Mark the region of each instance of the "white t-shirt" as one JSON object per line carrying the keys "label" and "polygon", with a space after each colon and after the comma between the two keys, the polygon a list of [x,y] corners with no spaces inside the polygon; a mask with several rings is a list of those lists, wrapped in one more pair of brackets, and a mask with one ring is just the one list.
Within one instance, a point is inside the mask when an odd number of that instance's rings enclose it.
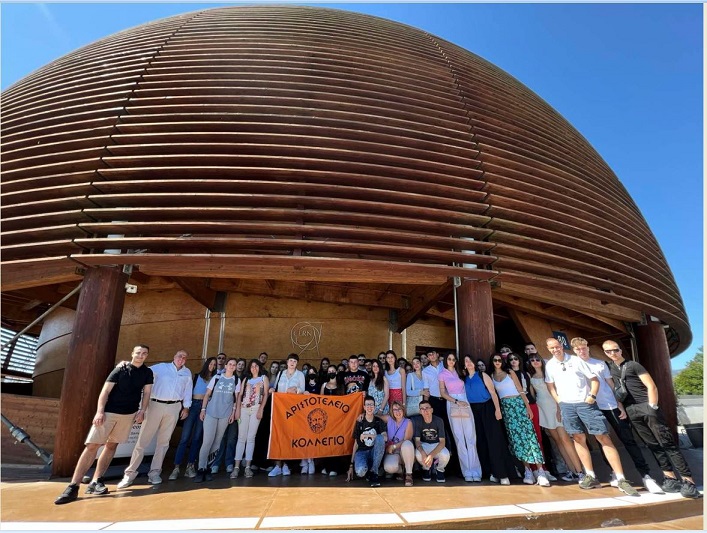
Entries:
{"label": "white t-shirt", "polygon": [[580,403],[585,401],[590,392],[590,380],[597,377],[585,362],[578,357],[565,354],[565,356],[562,362],[553,357],[546,363],[545,381],[548,383],[554,383],[561,402],[568,403]]}
{"label": "white t-shirt", "polygon": [[606,380],[611,378],[610,372],[605,362],[594,358],[589,358],[585,363],[589,366],[590,370],[598,377],[600,385],[596,402],[600,410],[611,410],[618,407],[618,405],[612,390]]}

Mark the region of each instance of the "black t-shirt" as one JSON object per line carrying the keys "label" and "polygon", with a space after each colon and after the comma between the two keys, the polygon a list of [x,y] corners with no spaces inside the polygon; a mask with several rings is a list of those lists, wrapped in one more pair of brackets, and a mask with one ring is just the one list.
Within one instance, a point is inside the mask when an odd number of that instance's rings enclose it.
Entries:
{"label": "black t-shirt", "polygon": [[626,387],[629,393],[628,397],[622,402],[625,406],[630,405],[648,402],[647,388],[640,379],[639,376],[647,373],[647,371],[640,363],[633,361],[625,360],[620,367],[611,361],[609,366],[611,375],[615,385],[618,385],[621,375],[621,369],[625,364],[626,368],[625,377]]}
{"label": "black t-shirt", "polygon": [[343,373],[343,381],[345,394],[349,394],[359,392],[364,392],[368,389],[370,378],[369,374],[363,370],[360,369],[355,372],[348,371]]}
{"label": "black t-shirt", "polygon": [[413,438],[420,438],[420,442],[425,443],[436,443],[440,442],[440,438],[446,438],[444,424],[441,418],[433,415],[430,423],[426,423],[422,417],[413,417]]}
{"label": "black t-shirt", "polygon": [[[387,425],[379,418],[374,416],[374,420],[370,422],[364,417],[361,421],[357,421],[354,430],[354,438],[358,445],[358,450],[368,450],[372,448],[374,443],[375,438],[378,434],[387,433]],[[365,434],[366,436],[363,441],[360,440],[360,436]]]}
{"label": "black t-shirt", "polygon": [[149,384],[153,384],[153,371],[144,364],[137,368],[131,364],[123,365],[121,364],[110,373],[106,381],[115,384],[108,397],[104,411],[119,414],[131,414],[137,411],[140,407],[142,391],[145,385]]}

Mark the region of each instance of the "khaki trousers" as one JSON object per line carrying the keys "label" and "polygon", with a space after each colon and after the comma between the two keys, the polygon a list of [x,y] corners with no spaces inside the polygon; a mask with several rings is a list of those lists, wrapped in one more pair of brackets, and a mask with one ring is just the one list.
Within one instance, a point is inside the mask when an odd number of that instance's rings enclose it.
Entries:
{"label": "khaki trousers", "polygon": [[143,422],[140,431],[129,465],[125,471],[125,475],[132,477],[137,476],[137,471],[144,457],[144,449],[152,440],[155,435],[157,436],[155,450],[150,468],[149,475],[161,473],[164,458],[169,447],[171,436],[175,428],[182,408],[181,403],[167,404],[156,402],[151,400]]}

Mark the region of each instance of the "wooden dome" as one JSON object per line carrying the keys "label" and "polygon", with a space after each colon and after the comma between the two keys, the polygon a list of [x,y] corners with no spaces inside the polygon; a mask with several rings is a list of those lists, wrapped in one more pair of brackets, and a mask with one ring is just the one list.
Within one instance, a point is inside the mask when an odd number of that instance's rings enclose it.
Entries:
{"label": "wooden dome", "polygon": [[109,264],[133,264],[144,274],[198,278],[273,279],[440,285],[453,276],[493,280],[495,297],[563,306],[605,321],[639,321],[645,313],[667,324],[671,353],[684,350],[692,337],[681,297],[663,254],[635,203],[606,163],[567,121],[519,81],[472,53],[418,29],[371,16],[323,8],[260,6],[210,9],[160,20],[112,35],[54,61],[2,93],[2,291],[18,290],[76,279],[76,267]]}

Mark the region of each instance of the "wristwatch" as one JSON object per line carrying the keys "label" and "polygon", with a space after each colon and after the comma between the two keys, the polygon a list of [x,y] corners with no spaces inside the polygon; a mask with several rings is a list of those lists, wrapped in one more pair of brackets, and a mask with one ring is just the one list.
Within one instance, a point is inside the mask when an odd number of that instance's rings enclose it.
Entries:
{"label": "wristwatch", "polygon": [[590,393],[588,396],[595,400],[597,399],[597,396],[593,394]]}

